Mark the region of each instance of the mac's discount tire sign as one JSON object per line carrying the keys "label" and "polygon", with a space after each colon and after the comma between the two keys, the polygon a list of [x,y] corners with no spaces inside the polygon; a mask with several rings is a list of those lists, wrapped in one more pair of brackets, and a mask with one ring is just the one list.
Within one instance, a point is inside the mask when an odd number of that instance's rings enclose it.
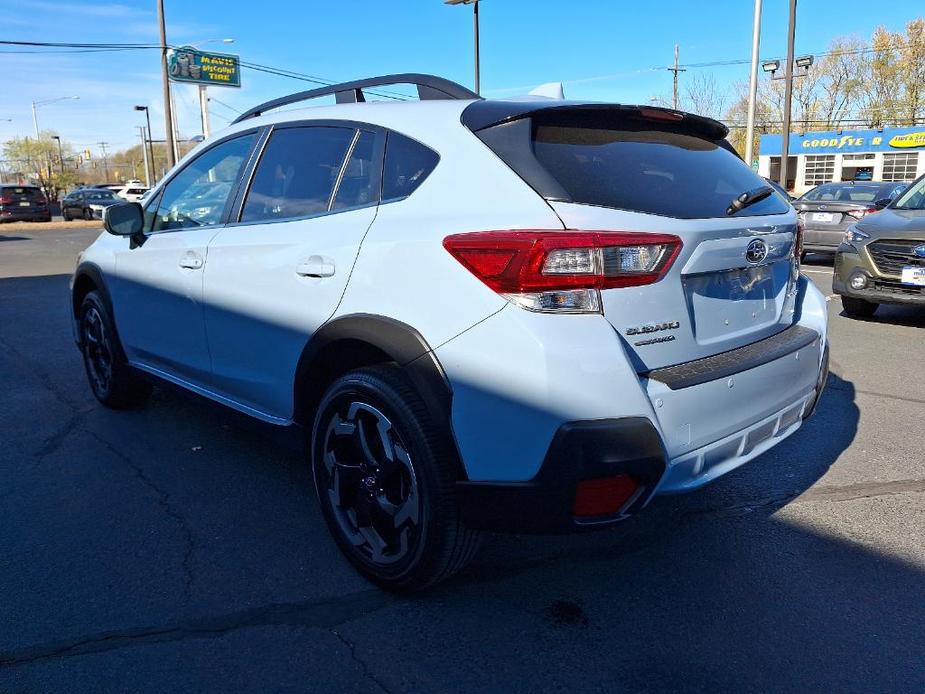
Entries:
{"label": "mac's discount tire sign", "polygon": [[182,47],[167,50],[168,70],[171,81],[191,83],[208,86],[241,87],[239,56],[230,54],[203,52],[191,47]]}

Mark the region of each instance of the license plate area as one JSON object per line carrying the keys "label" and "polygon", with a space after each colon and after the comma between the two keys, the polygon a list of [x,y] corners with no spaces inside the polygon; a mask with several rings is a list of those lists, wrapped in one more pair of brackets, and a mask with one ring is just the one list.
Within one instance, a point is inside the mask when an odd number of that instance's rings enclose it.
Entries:
{"label": "license plate area", "polygon": [[736,334],[747,334],[778,322],[790,273],[789,262],[779,262],[771,265],[729,270],[686,277],[684,283],[692,317],[695,337],[699,343],[704,344],[728,339]]}
{"label": "license plate area", "polygon": [[833,222],[833,214],[826,212],[817,212],[811,214],[812,221],[816,222],[831,223]]}
{"label": "license plate area", "polygon": [[925,267],[906,266],[902,268],[901,275],[901,282],[904,284],[914,286],[925,286]]}
{"label": "license plate area", "polygon": [[17,204],[22,207],[26,207],[30,206],[31,203],[27,201],[21,201]]}

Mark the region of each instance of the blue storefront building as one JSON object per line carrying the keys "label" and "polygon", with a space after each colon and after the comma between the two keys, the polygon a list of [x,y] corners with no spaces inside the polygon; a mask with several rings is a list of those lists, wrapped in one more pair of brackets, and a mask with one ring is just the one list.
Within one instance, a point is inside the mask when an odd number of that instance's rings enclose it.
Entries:
{"label": "blue storefront building", "polygon": [[[925,173],[925,126],[872,130],[843,130],[820,132],[792,133],[789,140],[788,189],[798,195],[822,183],[834,181],[868,180],[889,181],[910,181]],[[780,173],[782,135],[761,135],[760,140],[758,170],[761,175],[777,180]]]}

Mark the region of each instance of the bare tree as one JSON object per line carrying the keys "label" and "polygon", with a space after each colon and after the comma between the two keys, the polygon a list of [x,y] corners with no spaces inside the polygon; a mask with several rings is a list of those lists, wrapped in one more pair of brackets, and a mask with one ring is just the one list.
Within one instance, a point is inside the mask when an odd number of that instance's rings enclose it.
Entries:
{"label": "bare tree", "polygon": [[680,103],[683,109],[697,114],[717,119],[721,118],[729,101],[728,91],[721,89],[712,74],[696,73],[685,81],[683,98]]}

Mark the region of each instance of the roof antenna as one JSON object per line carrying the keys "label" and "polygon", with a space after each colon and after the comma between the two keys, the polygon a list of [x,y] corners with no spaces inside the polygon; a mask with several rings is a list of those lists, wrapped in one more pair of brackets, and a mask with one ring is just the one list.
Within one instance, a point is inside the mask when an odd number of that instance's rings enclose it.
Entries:
{"label": "roof antenna", "polygon": [[530,91],[528,95],[547,98],[557,100],[564,100],[564,94],[562,82],[550,82],[539,86]]}

